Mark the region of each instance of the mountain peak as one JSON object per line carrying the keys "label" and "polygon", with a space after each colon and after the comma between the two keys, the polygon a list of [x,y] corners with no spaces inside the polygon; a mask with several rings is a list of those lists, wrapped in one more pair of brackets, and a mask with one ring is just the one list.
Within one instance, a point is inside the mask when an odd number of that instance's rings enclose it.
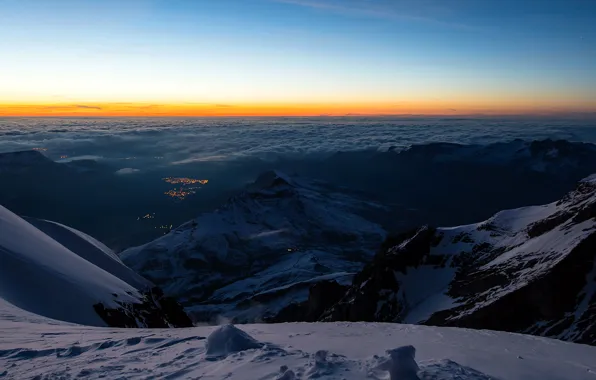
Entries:
{"label": "mountain peak", "polygon": [[271,170],[261,174],[253,183],[248,186],[248,191],[253,192],[281,187],[295,187],[295,182],[288,176],[286,174],[276,170]]}
{"label": "mountain peak", "polygon": [[[300,301],[307,298],[309,285],[319,281],[337,279],[343,283],[349,280],[352,272],[374,255],[375,250],[385,237],[382,227],[360,215],[360,211],[376,212],[369,203],[347,195],[330,194],[324,184],[314,183],[306,179],[295,180],[278,171],[264,172],[247,190],[232,197],[214,212],[205,213],[154,241],[139,247],[130,248],[121,253],[120,258],[148,279],[163,288],[166,293],[179,299],[198,320],[208,321],[217,316],[236,318],[236,321],[249,321],[275,314],[292,300]],[[246,308],[252,302],[259,302],[259,308]]]}

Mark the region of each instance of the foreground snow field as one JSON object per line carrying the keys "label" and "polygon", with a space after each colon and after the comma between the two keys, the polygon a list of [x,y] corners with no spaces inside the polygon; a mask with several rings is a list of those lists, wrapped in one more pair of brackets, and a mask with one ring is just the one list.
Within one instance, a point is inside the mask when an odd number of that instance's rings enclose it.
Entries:
{"label": "foreground snow field", "polygon": [[[376,323],[300,323],[239,326],[248,336],[231,327],[206,326],[182,329],[123,329],[88,327],[50,320],[19,309],[0,299],[0,378],[13,379],[129,378],[200,379],[343,379],[389,379],[389,350],[408,345],[414,346],[421,379],[493,379],[546,380],[564,379],[591,380],[596,379],[596,347],[570,343],[544,338],[507,333],[448,328]],[[209,340],[208,351],[206,347],[207,338],[216,330]],[[400,369],[409,368],[407,361]],[[398,357],[403,350],[392,354]]]}

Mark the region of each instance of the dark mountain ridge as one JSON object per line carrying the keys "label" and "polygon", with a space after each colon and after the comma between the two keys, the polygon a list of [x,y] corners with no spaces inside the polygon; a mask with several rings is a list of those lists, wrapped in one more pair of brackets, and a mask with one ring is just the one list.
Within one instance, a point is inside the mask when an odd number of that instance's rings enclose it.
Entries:
{"label": "dark mountain ridge", "polygon": [[[596,177],[592,176],[580,182],[575,189],[557,202],[542,206],[533,206],[499,212],[488,220],[476,224],[445,228],[422,227],[388,239],[383,250],[362,271],[355,275],[352,284],[337,301],[330,296],[327,305],[321,307],[321,296],[312,290],[308,301],[294,307],[325,309],[314,319],[325,321],[373,321],[415,323],[519,332],[552,337],[581,343],[596,344]],[[282,309],[279,319],[289,319]]]}

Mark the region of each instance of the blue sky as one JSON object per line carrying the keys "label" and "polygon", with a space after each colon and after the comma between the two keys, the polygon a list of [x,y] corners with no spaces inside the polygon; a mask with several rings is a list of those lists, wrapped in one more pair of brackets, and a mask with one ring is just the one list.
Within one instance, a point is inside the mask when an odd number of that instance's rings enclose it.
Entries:
{"label": "blue sky", "polygon": [[512,0],[148,0],[105,1],[85,0],[0,0],[0,83],[0,101],[48,102],[52,97],[85,101],[204,102],[208,103],[285,102],[404,103],[429,104],[436,101],[457,104],[482,103],[484,107],[514,101],[545,104],[551,107],[596,107],[596,1]]}

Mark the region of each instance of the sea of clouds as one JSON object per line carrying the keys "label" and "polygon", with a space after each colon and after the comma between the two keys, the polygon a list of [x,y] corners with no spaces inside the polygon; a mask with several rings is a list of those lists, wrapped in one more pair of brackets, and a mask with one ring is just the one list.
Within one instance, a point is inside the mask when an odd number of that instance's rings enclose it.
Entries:
{"label": "sea of clouds", "polygon": [[322,117],[318,118],[192,118],[140,118],[136,119],[96,118],[0,118],[0,153],[38,148],[43,149],[46,155],[55,160],[74,160],[81,158],[100,160],[134,160],[134,165],[121,164],[123,168],[151,165],[177,165],[198,162],[222,162],[251,159],[272,160],[281,157],[330,154],[340,151],[401,149],[411,145],[432,142],[449,142],[467,144],[482,144],[517,139],[534,140],[546,138],[588,142],[596,142],[596,119],[580,118],[559,119],[518,117],[500,118],[424,118],[420,117],[382,118],[347,117],[343,118]]}

